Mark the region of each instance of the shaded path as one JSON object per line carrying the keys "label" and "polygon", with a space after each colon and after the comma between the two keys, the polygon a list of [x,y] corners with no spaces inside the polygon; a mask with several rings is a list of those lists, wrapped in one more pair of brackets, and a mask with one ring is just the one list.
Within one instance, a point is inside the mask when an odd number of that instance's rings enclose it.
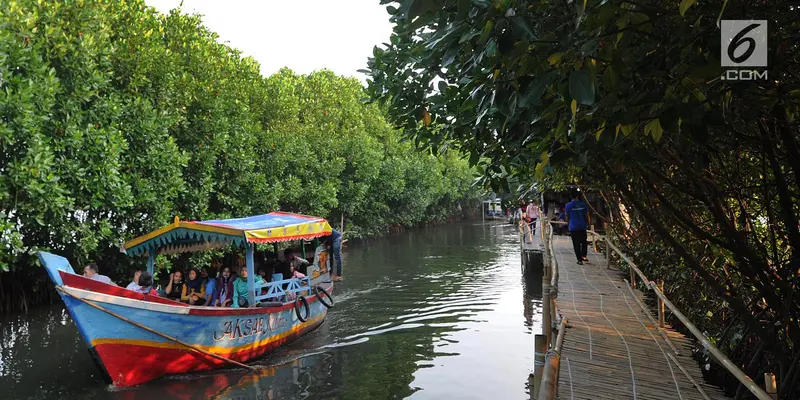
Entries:
{"label": "shaded path", "polygon": [[[692,341],[680,334],[669,329],[663,330],[672,343],[668,343],[655,326],[653,317],[641,309],[641,293],[629,289],[617,271],[609,270],[604,256],[589,249],[589,263],[580,266],[576,263],[570,238],[566,236],[554,236],[553,245],[559,268],[558,310],[568,319],[571,328],[566,331],[562,352],[559,379],[559,399],[726,399],[721,390],[705,383],[698,365],[691,357]],[[675,347],[681,354],[675,355],[671,346]]]}

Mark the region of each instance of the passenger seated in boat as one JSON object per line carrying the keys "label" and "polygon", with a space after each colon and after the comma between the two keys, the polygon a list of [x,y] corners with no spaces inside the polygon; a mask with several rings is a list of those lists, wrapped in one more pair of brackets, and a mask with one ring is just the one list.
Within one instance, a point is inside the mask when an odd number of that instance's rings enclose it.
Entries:
{"label": "passenger seated in boat", "polygon": [[133,279],[127,286],[126,289],[134,291],[138,291],[140,287],[138,283],[141,275],[142,274],[142,270],[141,269],[137,269],[134,274]]}
{"label": "passenger seated in boat", "polygon": [[84,276],[90,279],[99,281],[108,284],[112,285],[117,286],[110,278],[104,275],[99,274],[99,268],[96,263],[92,262],[85,266],[84,271]]}
{"label": "passenger seated in boat", "polygon": [[136,291],[140,292],[140,293],[149,295],[154,296],[158,296],[158,292],[153,288],[152,289],[153,283],[153,278],[150,273],[145,271],[140,273],[137,283],[137,287]]}
{"label": "passenger seated in boat", "polygon": [[181,301],[192,305],[196,305],[200,306],[205,304],[205,287],[199,272],[196,268],[190,268],[188,275],[189,280],[186,280],[181,296]]}
{"label": "passenger seated in boat", "polygon": [[230,307],[232,303],[233,284],[235,280],[231,273],[231,269],[228,267],[224,267],[217,281],[211,305],[222,307]]}
{"label": "passenger seated in boat", "polygon": [[[306,277],[306,275],[296,270],[295,270],[293,266],[290,266],[291,278],[293,278],[302,279]],[[296,293],[288,293],[286,297],[290,300],[294,300],[296,297]]]}
{"label": "passenger seated in boat", "polygon": [[183,273],[180,271],[175,271],[170,274],[170,280],[165,289],[166,298],[177,301],[181,301],[181,296],[184,290],[185,283],[182,281]]}
{"label": "passenger seated in boat", "polygon": [[[216,289],[217,279],[215,269],[212,267],[210,271],[205,268],[202,270],[207,271],[207,278],[204,282],[205,298],[205,305],[210,306],[215,305],[213,296]],[[201,274],[202,277],[202,271]]]}
{"label": "passenger seated in boat", "polygon": [[[242,308],[250,306],[248,300],[249,296],[247,283],[248,277],[247,267],[243,266],[240,270],[240,274],[233,284],[233,303],[232,307],[237,308],[242,307]],[[261,276],[257,275],[253,278],[255,285],[261,285],[265,283]]]}
{"label": "passenger seated in boat", "polygon": [[[264,268],[260,268],[258,272],[258,274],[262,279],[265,282],[270,282],[271,280],[271,272],[268,270]],[[263,295],[267,293],[268,289],[265,287],[261,289],[260,294]]]}
{"label": "passenger seated in boat", "polygon": [[202,280],[204,286],[207,285],[208,281],[210,280],[209,275],[208,268],[204,267],[200,269],[200,276]]}
{"label": "passenger seated in boat", "polygon": [[291,268],[297,271],[305,271],[309,265],[311,265],[308,261],[303,258],[295,256],[291,249],[286,249],[284,252],[284,257],[288,263],[289,271],[289,277],[284,276],[286,280],[291,277],[293,273]]}

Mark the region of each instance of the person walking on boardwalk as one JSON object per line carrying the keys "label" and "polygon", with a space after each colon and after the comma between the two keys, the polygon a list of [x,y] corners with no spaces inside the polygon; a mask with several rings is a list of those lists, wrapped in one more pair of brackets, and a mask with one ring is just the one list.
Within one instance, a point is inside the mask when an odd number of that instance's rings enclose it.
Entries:
{"label": "person walking on boardwalk", "polygon": [[588,262],[587,255],[588,248],[587,243],[587,235],[588,207],[583,201],[579,200],[579,192],[575,191],[572,196],[572,201],[565,206],[565,212],[576,258],[579,265]]}
{"label": "person walking on boardwalk", "polygon": [[535,204],[533,200],[529,200],[529,203],[526,209],[526,213],[529,220],[529,226],[534,236],[536,233],[536,223],[539,218],[540,212],[540,208]]}

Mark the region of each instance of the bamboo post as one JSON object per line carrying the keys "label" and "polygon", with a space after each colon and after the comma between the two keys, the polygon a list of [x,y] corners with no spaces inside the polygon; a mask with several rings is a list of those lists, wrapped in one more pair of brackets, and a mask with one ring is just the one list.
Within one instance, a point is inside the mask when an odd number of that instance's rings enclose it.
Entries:
{"label": "bamboo post", "polygon": [[567,320],[563,318],[559,326],[557,338],[552,349],[548,353],[545,360],[545,365],[543,369],[543,374],[538,398],[542,400],[551,400],[556,398],[558,382],[559,367],[561,354],[561,346],[563,341]]}
{"label": "bamboo post", "polygon": [[[543,308],[542,315],[542,333],[545,337],[545,346],[549,348],[552,336],[551,313],[550,288],[549,279],[543,279],[542,288],[543,288],[542,297],[542,304]],[[546,265],[544,269],[547,269]]]}
{"label": "bamboo post", "polygon": [[637,288],[636,287],[636,277],[635,272],[633,268],[629,266],[630,276],[630,287],[633,289]]}
{"label": "bamboo post", "polygon": [[550,291],[551,266],[552,264],[549,242],[549,236],[545,235],[547,239],[544,247],[543,268],[542,291],[542,302],[543,306],[542,319],[542,334],[546,337],[545,348],[549,347],[551,343],[552,333],[552,327],[551,322],[552,318],[551,314],[554,310],[551,310]]}
{"label": "bamboo post", "polygon": [[[665,305],[663,301],[659,297],[658,302],[658,322],[659,328],[665,328]],[[660,278],[657,282],[657,285],[660,292],[663,293],[664,283]]]}
{"label": "bamboo post", "polygon": [[776,379],[774,373],[764,373],[765,386],[765,390],[768,395],[773,399],[777,400],[778,398]]}
{"label": "bamboo post", "polygon": [[535,350],[534,359],[533,388],[531,392],[533,399],[538,399],[538,395],[541,385],[544,363],[545,365],[545,358],[547,350],[546,343],[546,337],[543,335],[535,335],[534,350]]}
{"label": "bamboo post", "polygon": [[593,250],[596,254],[597,252],[597,237],[595,232],[595,228],[594,224],[592,224],[590,229],[591,229],[592,234],[591,234],[593,246]]}
{"label": "bamboo post", "polygon": [[[608,256],[607,268],[610,270],[613,262],[612,250],[610,249],[609,249]],[[607,237],[607,244],[608,244],[610,248],[613,244],[613,231],[609,231],[609,233]]]}

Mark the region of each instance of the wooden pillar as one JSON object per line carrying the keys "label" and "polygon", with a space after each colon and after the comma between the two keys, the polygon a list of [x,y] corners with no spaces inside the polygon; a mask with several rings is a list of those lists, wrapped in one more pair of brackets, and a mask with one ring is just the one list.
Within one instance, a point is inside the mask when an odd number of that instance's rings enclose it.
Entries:
{"label": "wooden pillar", "polygon": [[254,269],[254,245],[250,243],[246,243],[246,267],[248,275],[247,283],[248,291],[248,298],[249,306],[251,307],[255,306],[255,285],[254,283],[256,275]]}
{"label": "wooden pillar", "polygon": [[590,229],[592,232],[591,238],[592,236],[593,250],[596,254],[597,252],[597,237],[595,231],[595,226],[593,223],[590,227]]}
{"label": "wooden pillar", "polygon": [[547,350],[546,341],[546,337],[542,335],[535,335],[534,348],[534,358],[533,387],[531,393],[532,399],[538,399],[538,395],[541,385],[541,383]]}
{"label": "wooden pillar", "polygon": [[155,252],[157,251],[154,249],[149,251],[148,255],[147,266],[147,272],[152,276],[150,277],[154,276],[154,263],[156,256]]}
{"label": "wooden pillar", "polygon": [[630,276],[630,280],[629,280],[631,288],[635,289],[636,287],[636,277],[635,272],[632,266],[629,266]]}
{"label": "wooden pillar", "polygon": [[542,333],[545,337],[545,348],[549,347],[551,343],[552,331],[552,317],[551,315],[553,311],[551,308],[550,293],[550,285],[552,269],[552,263],[550,251],[550,243],[549,234],[545,236],[547,239],[544,247],[543,262],[542,296],[543,311],[542,312]]}
{"label": "wooden pillar", "polygon": [[765,391],[772,399],[777,400],[778,398],[778,393],[777,388],[776,379],[773,373],[764,373],[765,387]]}
{"label": "wooden pillar", "polygon": [[610,246],[611,245],[612,245],[614,241],[613,238],[613,231],[609,231],[607,238],[609,245],[609,247],[607,267],[608,268],[610,269],[613,263],[613,257],[612,255],[613,251]]}
{"label": "wooden pillar", "polygon": [[[657,306],[658,308],[658,323],[660,328],[665,328],[665,305],[663,301],[659,297]],[[664,291],[664,281],[660,279],[657,282],[658,289],[663,295]]]}
{"label": "wooden pillar", "polygon": [[[549,278],[544,278],[542,285],[543,289],[542,296],[542,304],[543,308],[542,313],[542,333],[545,337],[546,346],[550,346],[552,334],[551,316],[552,310],[551,311],[550,291]],[[544,267],[547,269],[547,266]]]}

